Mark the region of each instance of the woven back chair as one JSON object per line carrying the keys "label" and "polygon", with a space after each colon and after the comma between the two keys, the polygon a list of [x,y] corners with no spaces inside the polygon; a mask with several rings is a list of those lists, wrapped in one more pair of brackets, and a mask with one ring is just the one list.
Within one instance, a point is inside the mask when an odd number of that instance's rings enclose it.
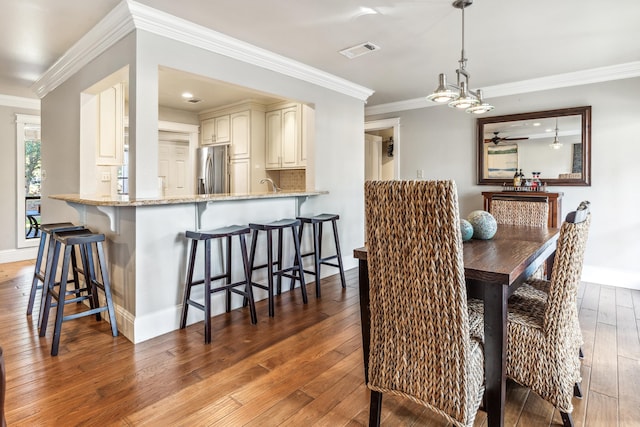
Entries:
{"label": "woven back chair", "polygon": [[509,199],[492,198],[490,207],[491,213],[495,218],[498,224],[517,225],[537,227],[544,227],[548,225],[549,211],[549,205],[546,197],[541,198]]}
{"label": "woven back chair", "polygon": [[[408,398],[438,413],[456,426],[472,426],[484,389],[484,358],[480,342],[470,339],[470,320],[467,307],[456,185],[453,181],[367,181],[365,187],[366,229],[370,291],[371,330],[368,386],[371,390],[370,425],[379,425],[382,392]],[[473,313],[474,325],[482,317]]]}
{"label": "woven back chair", "polygon": [[509,300],[507,375],[522,385],[526,386],[556,407],[560,411],[565,426],[573,426],[570,414],[573,410],[572,397],[579,394],[580,372],[580,363],[579,354],[582,343],[577,308],[577,294],[582,268],[591,215],[587,214],[584,220],[574,223],[566,221],[562,224],[558,241],[554,264],[546,298],[529,298],[516,294]]}

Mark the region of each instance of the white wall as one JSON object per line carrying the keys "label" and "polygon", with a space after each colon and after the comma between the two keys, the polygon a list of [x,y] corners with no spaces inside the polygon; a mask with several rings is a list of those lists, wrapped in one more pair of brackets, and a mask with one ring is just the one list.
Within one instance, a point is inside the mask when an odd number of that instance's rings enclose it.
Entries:
{"label": "white wall", "polygon": [[[0,159],[0,197],[1,202],[0,207],[0,263],[32,258],[35,253],[33,248],[17,249],[17,233],[16,226],[17,222],[16,168],[16,114],[39,115],[39,110],[23,108],[14,106],[14,101],[21,101],[8,96],[7,106],[3,101],[5,97],[0,97],[0,150],[1,154]],[[37,103],[37,100],[23,100],[27,102]]]}
{"label": "white wall", "polygon": [[[496,108],[491,115],[511,114],[588,105],[592,105],[592,187],[553,187],[549,190],[564,192],[563,207],[564,214],[576,207],[580,201],[586,199],[591,201],[593,216],[583,273],[583,280],[610,285],[640,288],[640,203],[637,187],[640,177],[638,162],[640,155],[640,104],[636,101],[640,90],[640,78],[629,79],[490,99]],[[366,121],[389,117],[401,117],[401,178],[414,180],[417,169],[424,169],[426,179],[451,178],[457,180],[462,216],[482,207],[481,192],[497,188],[476,185],[476,154],[475,117],[441,106],[368,117]]]}

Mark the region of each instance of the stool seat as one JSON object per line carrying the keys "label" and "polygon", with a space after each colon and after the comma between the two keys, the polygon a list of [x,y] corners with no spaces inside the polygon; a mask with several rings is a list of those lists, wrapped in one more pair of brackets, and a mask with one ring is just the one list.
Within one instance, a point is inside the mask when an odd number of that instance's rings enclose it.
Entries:
{"label": "stool seat", "polygon": [[250,233],[250,228],[247,226],[235,225],[225,227],[207,231],[187,231],[185,234],[187,238],[199,240],[203,240],[237,235]]}
{"label": "stool seat", "polygon": [[[309,223],[312,227],[313,233],[313,250],[302,254],[301,257],[313,256],[314,260],[314,270],[303,270],[304,272],[315,276],[316,292],[317,297],[321,296],[320,276],[321,266],[325,265],[338,268],[340,276],[342,287],[346,289],[346,281],[339,242],[337,226],[337,221],[341,217],[337,214],[323,213],[318,215],[306,216],[298,216],[297,219],[301,221],[301,226],[299,230],[299,239],[301,243],[303,239],[304,225]],[[322,257],[322,247],[323,223],[331,221],[332,227],[336,254],[330,256]],[[336,259],[337,263],[329,262]]]}
{"label": "stool seat", "polygon": [[[48,260],[48,266],[45,275],[40,327],[40,337],[45,336],[50,308],[54,307],[52,300],[56,301],[56,314],[51,353],[55,357],[58,353],[62,326],[63,322],[85,316],[96,315],[96,320],[101,321],[101,312],[107,311],[113,336],[118,336],[115,314],[105,256],[102,244],[105,239],[104,234],[94,233],[87,229],[79,229],[52,233],[51,237],[53,244],[53,251]],[[79,250],[86,287],[67,290],[67,279],[69,272],[69,265],[75,253],[76,248]],[[67,303],[89,301],[89,309],[65,315],[64,310]],[[56,282],[59,256],[62,251],[60,282]],[[104,293],[105,305],[100,305],[99,289]],[[97,270],[101,273],[98,281]]]}
{"label": "stool seat", "polygon": [[289,227],[300,226],[300,220],[296,219],[281,219],[276,221],[264,223],[250,223],[249,227],[254,230],[274,230],[281,229]]}
{"label": "stool seat", "polygon": [[323,213],[325,214],[320,214],[313,216],[299,216],[297,217],[301,222],[314,224],[328,221],[339,220],[340,216],[337,214],[331,214]]}
{"label": "stool seat", "polygon": [[[268,291],[268,308],[270,317],[274,317],[275,313],[273,275],[277,276],[277,294],[281,295],[281,287],[282,277],[286,277],[291,278],[291,284],[290,289],[294,289],[295,281],[299,279],[303,302],[306,305],[308,301],[304,276],[302,269],[302,262],[299,239],[297,229],[301,224],[300,220],[288,218],[270,222],[249,223],[249,227],[253,230],[250,257],[250,266],[252,272],[263,268],[267,268],[267,286],[263,285],[252,280],[251,285]],[[287,267],[283,267],[283,232],[286,228],[291,230],[294,247],[294,259],[291,266]],[[262,230],[266,232],[267,248],[267,262],[259,265],[255,265],[257,243],[259,234]],[[272,244],[274,231],[277,231],[277,257],[274,262]]]}
{"label": "stool seat", "polygon": [[[211,343],[211,295],[222,290],[226,293],[225,307],[227,314],[231,310],[231,292],[239,294],[249,303],[251,323],[256,324],[257,318],[251,283],[251,273],[247,251],[245,235],[251,232],[248,226],[233,225],[212,230],[202,231],[185,231],[185,237],[191,240],[191,246],[184,289],[184,293],[180,328],[185,329],[189,305],[203,311],[205,328],[204,337],[205,343]],[[226,261],[224,271],[216,275],[212,275],[211,250],[211,242],[215,239],[226,239]],[[243,261],[244,279],[236,282],[232,282],[232,236],[237,236],[240,242],[240,249]],[[194,271],[199,240],[204,242],[204,279],[194,280]],[[204,299],[202,303],[191,298],[191,291],[193,287],[199,285],[204,285]],[[211,283],[221,279],[226,279],[224,284],[213,288]],[[236,288],[244,286],[244,290]]]}

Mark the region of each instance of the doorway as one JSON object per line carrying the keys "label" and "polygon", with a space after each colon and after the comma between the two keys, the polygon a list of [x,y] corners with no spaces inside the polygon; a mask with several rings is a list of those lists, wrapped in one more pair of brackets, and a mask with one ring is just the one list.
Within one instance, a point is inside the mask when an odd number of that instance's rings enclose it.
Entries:
{"label": "doorway", "polygon": [[399,161],[400,155],[400,147],[399,118],[388,119],[365,122],[365,180],[388,180],[399,179],[400,175]]}
{"label": "doorway", "polygon": [[40,234],[39,227],[41,219],[41,210],[40,206],[41,198],[40,189],[42,178],[40,148],[41,144],[40,133],[40,116],[16,114],[16,139],[17,157],[16,180],[17,186],[16,190],[17,198],[17,248],[33,247],[38,245]]}

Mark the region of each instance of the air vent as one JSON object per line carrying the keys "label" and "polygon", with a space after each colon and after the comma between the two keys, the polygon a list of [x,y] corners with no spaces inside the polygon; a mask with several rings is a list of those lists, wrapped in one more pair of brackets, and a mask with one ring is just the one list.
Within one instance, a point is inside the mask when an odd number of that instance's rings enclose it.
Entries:
{"label": "air vent", "polygon": [[370,42],[366,42],[352,47],[341,50],[339,53],[350,59],[351,59],[382,49],[375,44]]}
{"label": "air vent", "polygon": [[186,102],[194,104],[198,103],[202,101],[202,99],[196,98],[192,98],[185,100]]}

